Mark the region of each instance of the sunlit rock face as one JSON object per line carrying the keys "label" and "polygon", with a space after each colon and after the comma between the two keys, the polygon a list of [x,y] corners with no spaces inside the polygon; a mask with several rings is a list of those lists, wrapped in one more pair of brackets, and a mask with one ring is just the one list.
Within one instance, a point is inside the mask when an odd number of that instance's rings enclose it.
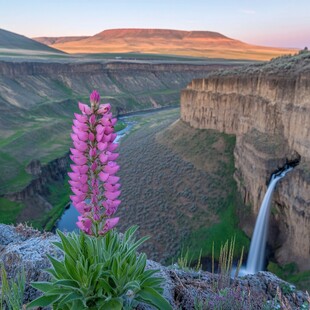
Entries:
{"label": "sunlit rock face", "polygon": [[[276,226],[276,235],[270,236],[270,242],[275,250],[275,256],[280,263],[296,262],[301,269],[310,269],[310,143],[310,54],[306,53],[297,56],[280,58],[265,64],[254,65],[231,71],[220,72],[204,79],[193,80],[181,93],[181,118],[195,128],[207,128],[214,129],[237,136],[234,154],[236,171],[235,176],[239,189],[243,196],[244,202],[252,207],[252,215],[256,216],[265,193],[271,173],[289,161],[300,160],[300,164],[282,180],[278,184],[275,195],[272,225]],[[250,235],[252,229],[244,223],[245,231]]]}

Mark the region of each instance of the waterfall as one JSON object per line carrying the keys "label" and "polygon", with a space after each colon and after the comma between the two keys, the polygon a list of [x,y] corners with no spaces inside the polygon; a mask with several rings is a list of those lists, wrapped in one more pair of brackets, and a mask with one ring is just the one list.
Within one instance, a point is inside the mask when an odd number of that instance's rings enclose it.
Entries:
{"label": "waterfall", "polygon": [[287,173],[293,169],[292,167],[287,167],[279,173],[273,174],[260,208],[259,213],[257,218],[253,235],[251,242],[250,249],[248,257],[246,269],[246,273],[252,274],[257,272],[263,270],[264,266],[265,256],[265,251],[267,239],[268,227],[270,211],[270,207],[272,199],[272,195],[275,187],[278,181],[284,177]]}

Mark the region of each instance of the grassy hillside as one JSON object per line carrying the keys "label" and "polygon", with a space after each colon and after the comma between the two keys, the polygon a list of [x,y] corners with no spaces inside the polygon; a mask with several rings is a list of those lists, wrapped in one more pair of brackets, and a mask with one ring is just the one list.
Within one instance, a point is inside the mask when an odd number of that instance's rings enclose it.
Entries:
{"label": "grassy hillside", "polygon": [[[232,153],[234,145],[234,138],[229,136],[210,131],[201,131],[192,129],[182,122],[176,122],[179,116],[179,111],[164,111],[152,115],[137,117],[139,124],[132,133],[121,142],[119,162],[122,168],[120,172],[122,187],[122,205],[119,210],[121,230],[133,224],[139,224],[141,235],[151,235],[150,241],[145,245],[144,249],[152,259],[168,262],[185,246],[192,244],[190,251],[194,258],[198,257],[200,248],[203,248],[203,255],[208,255],[212,241],[219,243],[236,234],[239,252],[242,245],[248,246],[248,239],[238,230],[235,212],[237,198],[234,194],[234,190]],[[167,129],[173,123],[175,124]]]}
{"label": "grassy hillside", "polygon": [[38,42],[21,35],[2,29],[0,29],[0,51],[5,49],[6,50],[18,50],[47,52],[52,53],[63,54],[65,53],[61,51]]}

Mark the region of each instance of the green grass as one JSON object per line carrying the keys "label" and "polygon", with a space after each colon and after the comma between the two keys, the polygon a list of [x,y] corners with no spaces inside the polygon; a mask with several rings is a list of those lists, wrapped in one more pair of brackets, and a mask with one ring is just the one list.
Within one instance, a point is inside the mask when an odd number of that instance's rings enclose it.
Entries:
{"label": "green grass", "polygon": [[269,262],[268,267],[267,265],[267,270],[275,274],[280,278],[295,285],[296,285],[297,289],[306,290],[310,291],[310,270],[302,272],[298,271],[298,266],[294,263],[290,263],[282,266],[277,264],[273,262]]}
{"label": "green grass", "polygon": [[1,216],[0,218],[0,222],[6,224],[14,224],[19,214],[25,206],[22,203],[9,200],[3,197],[0,197],[0,212]]}
{"label": "green grass", "polygon": [[[234,258],[239,258],[243,247],[245,252],[248,252],[250,241],[243,231],[238,226],[237,208],[243,205],[237,190],[237,185],[233,177],[234,171],[234,157],[233,153],[236,139],[235,136],[221,133],[214,130],[191,129],[186,123],[180,121],[171,128],[167,130],[162,138],[166,140],[168,144],[186,160],[192,162],[195,166],[208,174],[209,183],[205,184],[208,193],[205,199],[206,210],[210,212],[209,218],[202,214],[198,214],[192,220],[197,224],[184,242],[183,248],[189,249],[189,255],[193,261],[197,261],[202,250],[202,257],[207,258],[212,256],[212,244],[215,243],[215,258],[218,259],[221,245],[234,236],[236,237],[235,250]],[[200,225],[202,217],[206,217],[204,222]]]}
{"label": "green grass", "polygon": [[232,199],[228,206],[218,214],[220,219],[219,223],[217,223],[209,227],[202,227],[196,230],[192,233],[187,241],[185,246],[189,248],[191,256],[194,261],[198,259],[201,251],[202,251],[202,257],[212,257],[212,247],[213,241],[215,246],[215,259],[218,260],[220,252],[220,248],[222,244],[224,244],[226,240],[229,240],[232,236],[236,236],[235,250],[234,254],[234,258],[237,259],[240,257],[242,248],[243,246],[247,254],[249,247],[250,243],[249,239],[242,230],[238,228],[238,224],[237,217],[235,211],[234,199]]}

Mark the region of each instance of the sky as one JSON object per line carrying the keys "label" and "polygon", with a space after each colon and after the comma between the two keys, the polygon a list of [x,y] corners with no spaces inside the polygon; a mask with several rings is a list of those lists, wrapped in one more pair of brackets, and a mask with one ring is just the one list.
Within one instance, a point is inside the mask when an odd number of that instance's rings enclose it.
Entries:
{"label": "sky", "polygon": [[184,0],[95,0],[0,0],[0,28],[30,37],[45,36],[62,36],[93,35],[107,29],[122,28],[157,28],[166,29],[215,31],[232,38],[256,45],[302,48],[306,46],[310,47],[310,0]]}

